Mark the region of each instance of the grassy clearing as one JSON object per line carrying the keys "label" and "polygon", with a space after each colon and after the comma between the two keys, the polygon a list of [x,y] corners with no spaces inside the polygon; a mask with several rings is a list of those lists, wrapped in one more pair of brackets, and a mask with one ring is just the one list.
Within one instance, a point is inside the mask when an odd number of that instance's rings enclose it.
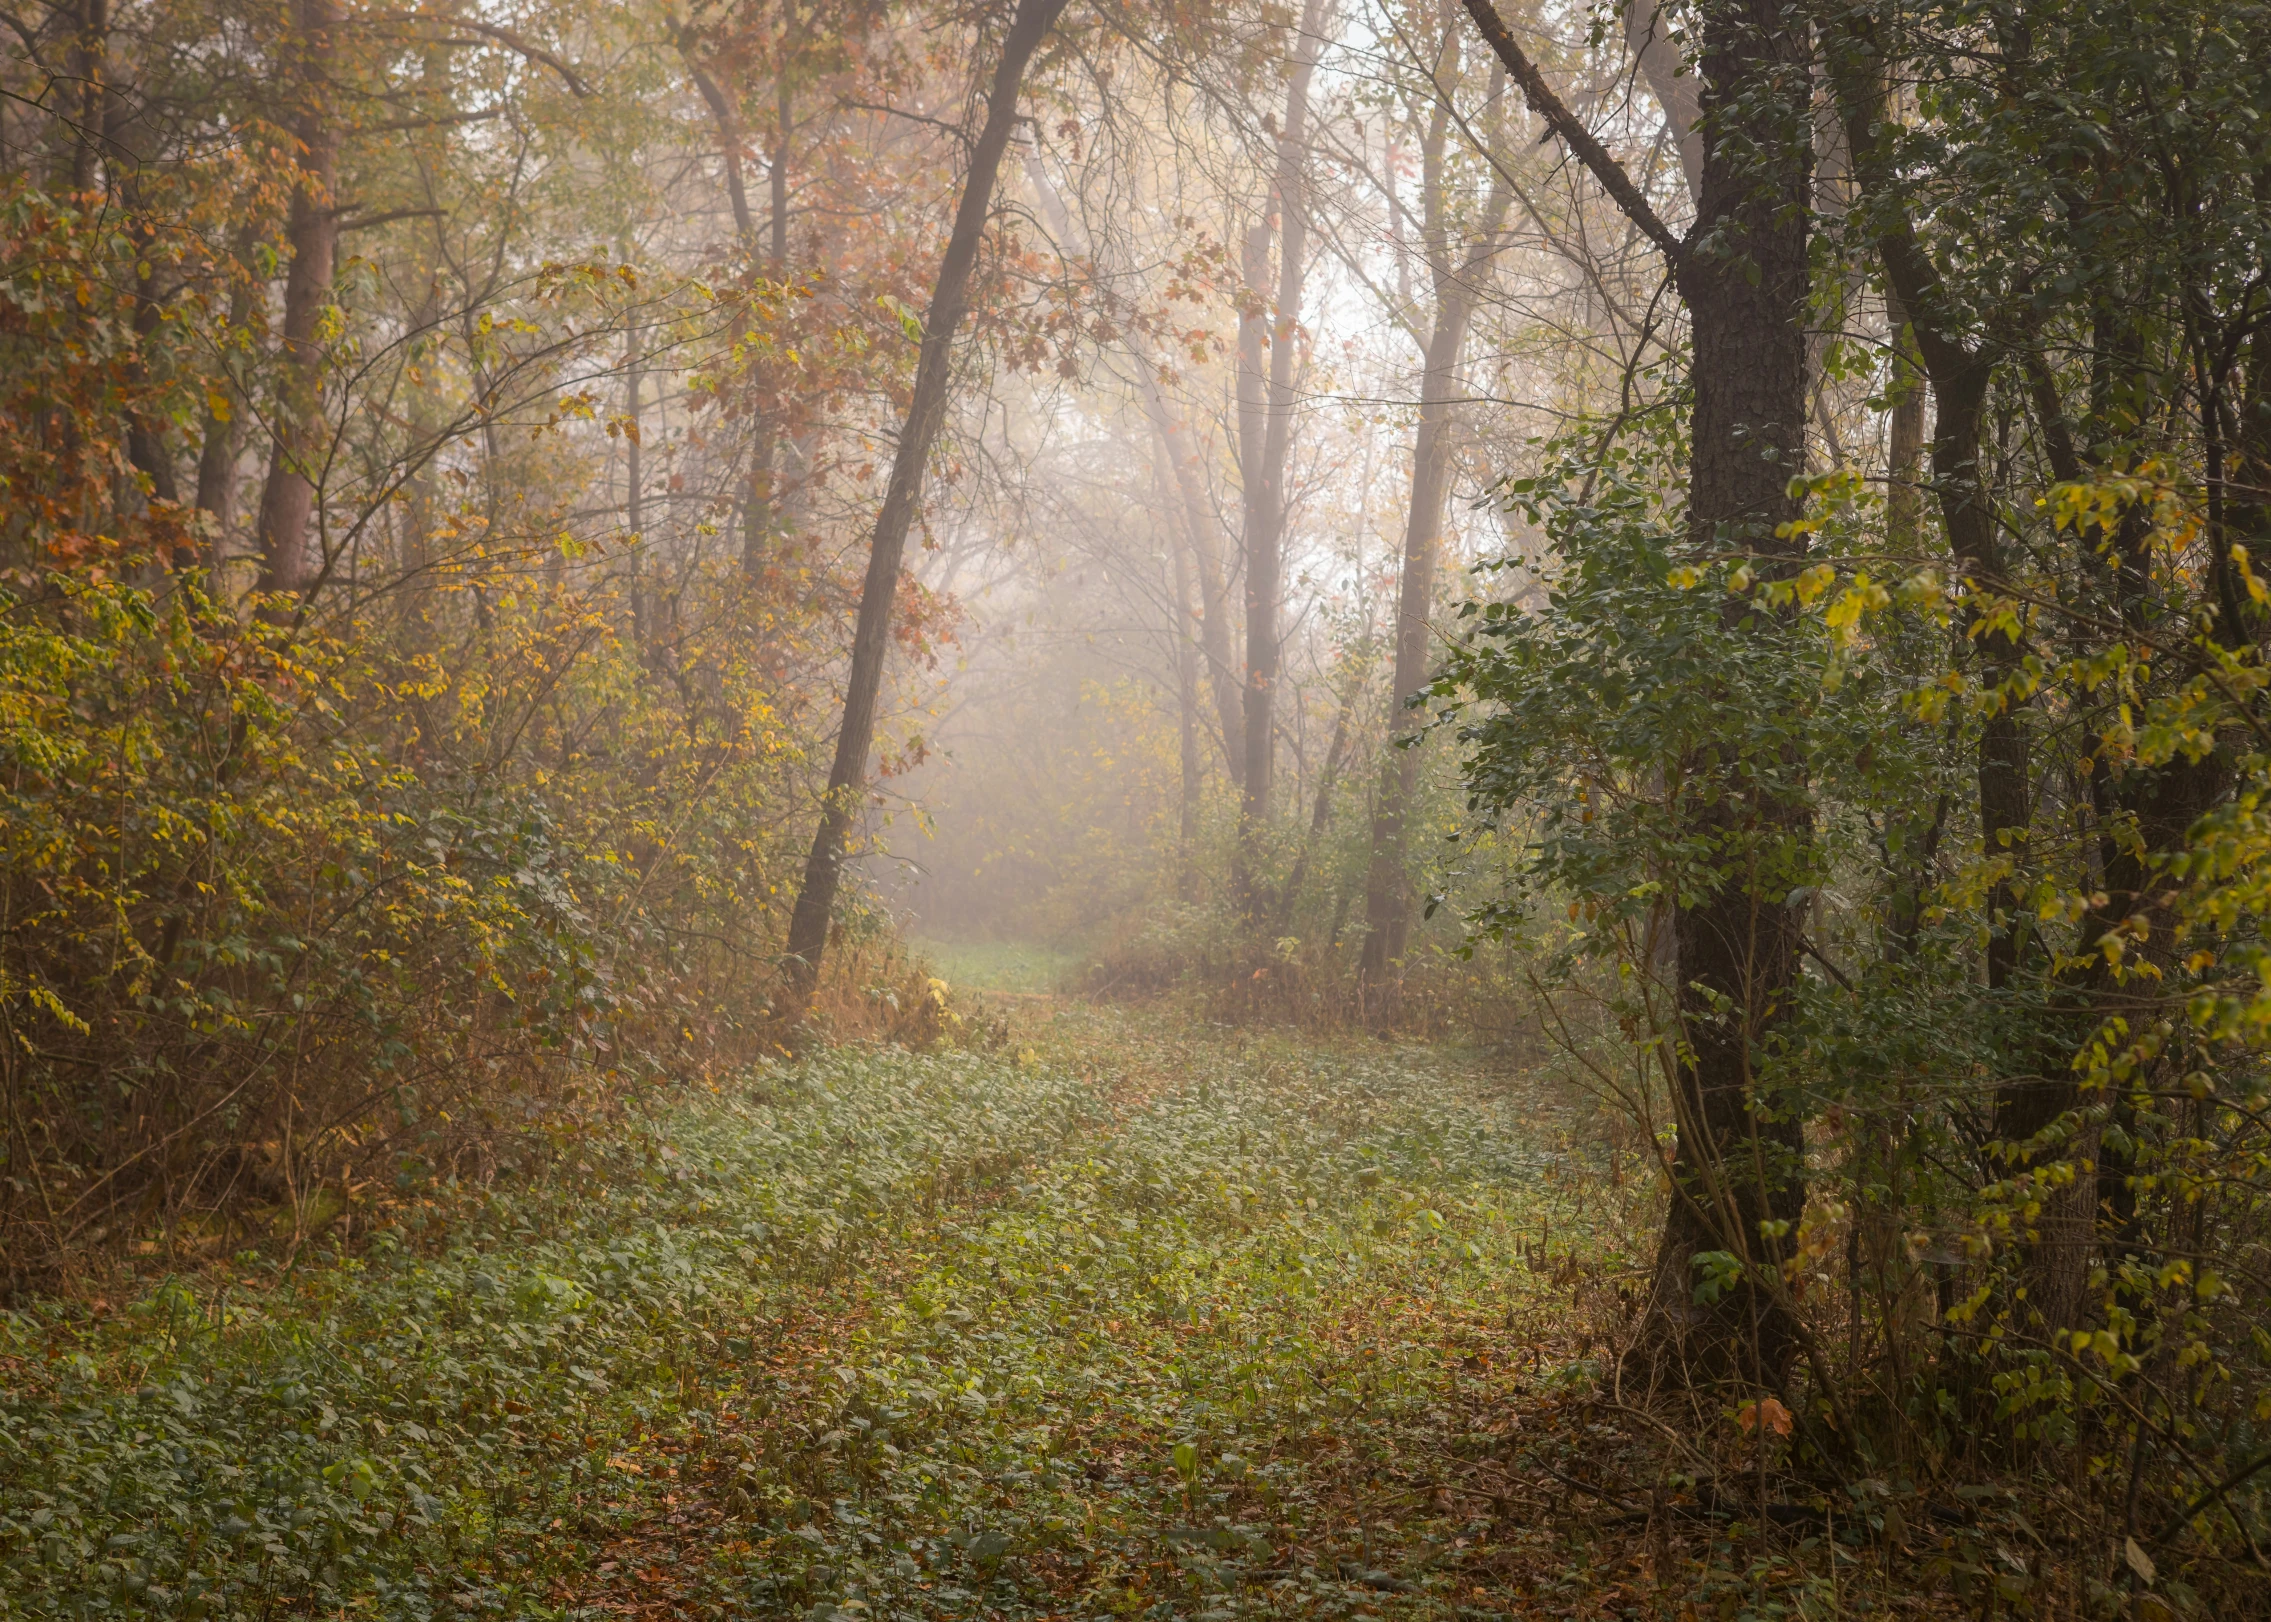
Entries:
{"label": "grassy clearing", "polygon": [[[345,1616],[1178,1617],[1500,1614],[1512,1604],[1627,1615],[1641,1561],[1675,1558],[1568,1519],[1570,1474],[1614,1468],[1621,1433],[1582,1399],[1591,1374],[1570,1302],[1616,1266],[1618,1241],[1544,1102],[1442,1052],[1176,1039],[1131,1017],[1070,1008],[1001,1056],[842,1052],[683,1104],[605,1154],[584,1151],[518,1188],[472,1193],[348,1257],[254,1280],[170,1281],[119,1311],[55,1308],[0,1319],[0,1613],[36,1615]],[[1802,1561],[1744,1575],[1744,1609],[1807,1588]],[[1701,1550],[1732,1573],[1740,1549]]]}
{"label": "grassy clearing", "polygon": [[1028,942],[955,942],[923,940],[910,944],[913,955],[929,964],[935,974],[957,988],[1022,995],[1055,993],[1065,990],[1083,963],[1080,953]]}

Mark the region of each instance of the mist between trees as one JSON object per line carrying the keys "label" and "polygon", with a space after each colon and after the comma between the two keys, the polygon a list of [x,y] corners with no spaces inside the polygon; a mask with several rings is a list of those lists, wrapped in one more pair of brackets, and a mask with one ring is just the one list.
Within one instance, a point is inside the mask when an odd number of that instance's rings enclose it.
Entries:
{"label": "mist between trees", "polygon": [[1662,1242],[1617,1327],[1620,1395],[1772,1393],[1793,1468],[1845,1485],[2001,1476],[2025,1486],[2078,1607],[2168,1615],[2255,1582],[2271,1527],[2267,866],[2264,542],[2271,524],[2271,15],[2263,7],[2001,0],[1921,12],[1863,0],[1568,7],[1379,0],[607,5],[87,0],[8,12],[0,128],[0,864],[0,1231],[10,1292],[48,1291],[122,1248],[298,1247],[367,1202],[542,1153],[649,1091],[842,1038],[947,1039],[958,1018],[901,938],[1045,942],[1081,956],[1078,990],[1337,1031],[1499,1039],[1595,1098],[1620,1157],[1654,1166]]}

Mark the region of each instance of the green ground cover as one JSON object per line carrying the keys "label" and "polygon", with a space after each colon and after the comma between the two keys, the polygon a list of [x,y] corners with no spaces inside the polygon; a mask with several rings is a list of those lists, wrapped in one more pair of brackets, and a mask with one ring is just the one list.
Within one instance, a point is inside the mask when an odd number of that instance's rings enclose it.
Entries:
{"label": "green ground cover", "polygon": [[117,1310],[44,1306],[0,1317],[0,1615],[592,1616],[628,1612],[800,1617],[1458,1615],[1483,1597],[1470,1556],[1494,1534],[1433,1463],[1489,1453],[1514,1386],[1551,1387],[1557,1286],[1537,1258],[1610,1243],[1589,1226],[1549,1109],[1476,1064],[1436,1051],[1179,1039],[1152,1020],[1068,1007],[996,1055],[837,1052],[677,1103],[605,1148],[573,1147],[520,1183],[458,1194],[345,1256],[305,1257],[293,1270],[165,1282]]}
{"label": "green ground cover", "polygon": [[1016,994],[1043,994],[1061,992],[1071,984],[1083,961],[1078,952],[1026,942],[962,942],[924,939],[910,943],[911,953],[954,988]]}

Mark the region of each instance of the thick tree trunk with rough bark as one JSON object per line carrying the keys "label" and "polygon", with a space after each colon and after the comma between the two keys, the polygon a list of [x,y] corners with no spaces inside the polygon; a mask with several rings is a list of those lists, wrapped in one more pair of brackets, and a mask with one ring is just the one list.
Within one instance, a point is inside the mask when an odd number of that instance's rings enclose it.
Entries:
{"label": "thick tree trunk with rough bark", "polygon": [[[1786,1014],[1796,976],[1803,915],[1787,901],[1789,857],[1810,838],[1811,808],[1788,781],[1789,762],[1682,761],[1683,789],[1703,789],[1691,820],[1764,867],[1723,872],[1715,890],[1674,909],[1679,1011],[1688,1056],[1676,1073],[1674,1191],[1656,1265],[1654,1324],[1692,1371],[1778,1386],[1797,1348],[1795,1322],[1771,1277],[1787,1252],[1805,1200],[1803,1122],[1760,1096],[1757,1062],[1770,1029]],[[1704,154],[1697,223],[1677,271],[1693,334],[1689,541],[1702,556],[1747,550],[1771,568],[1789,568],[1801,545],[1775,535],[1800,509],[1788,488],[1804,459],[1811,144],[1809,54],[1805,25],[1774,0],[1718,0],[1701,11]],[[1744,1281],[1698,1313],[1694,1257],[1706,1251],[1730,1252],[1751,1265]]]}
{"label": "thick tree trunk with rough bark", "polygon": [[[1701,29],[1705,152],[1694,244],[1718,232],[1727,247],[1710,253],[1691,247],[1679,271],[1693,338],[1689,538],[1700,553],[1739,547],[1778,561],[1796,552],[1775,530],[1799,514],[1788,483],[1802,469],[1806,407],[1807,232],[1811,149],[1806,31],[1773,0],[1742,0],[1706,10]],[[1803,922],[1777,881],[1731,871],[1715,893],[1674,910],[1681,1024],[1691,1055],[1679,1074],[1673,1202],[1658,1260],[1659,1323],[1695,1301],[1694,1257],[1706,1248],[1731,1251],[1757,1266],[1751,1280],[1722,1298],[1704,1335],[1681,1337],[1708,1368],[1778,1385],[1796,1348],[1786,1298],[1755,1279],[1777,1266],[1790,1245],[1766,1226],[1797,1223],[1805,1198],[1802,1122],[1758,1097],[1756,1062],[1770,1028],[1787,1012]],[[1753,782],[1723,785],[1698,820],[1737,847],[1766,848],[1806,838],[1811,809],[1793,794],[1758,788]],[[1714,770],[1701,761],[1682,764],[1691,781]],[[1784,763],[1753,763],[1770,774]]]}
{"label": "thick tree trunk with rough bark", "polygon": [[[1692,831],[1730,853],[1716,887],[1674,910],[1679,1010],[1686,1050],[1674,1073],[1673,1195],[1659,1249],[1643,1353],[1659,1368],[1778,1385],[1802,1334],[1776,1272],[1805,1203],[1802,1122],[1759,1094],[1756,1062],[1771,1028],[1787,1013],[1802,935],[1788,876],[1811,837],[1811,810],[1788,761],[1730,759],[1706,750],[1677,764]],[[1698,555],[1754,554],[1761,572],[1795,568],[1797,544],[1775,534],[1799,509],[1787,490],[1804,457],[1812,91],[1807,24],[1775,0],[1707,0],[1698,9],[1703,157],[1696,223],[1684,242],[1668,229],[1630,178],[1553,91],[1487,0],[1464,0],[1482,32],[1540,114],[1670,262],[1689,315],[1692,344],[1688,536]],[[1694,1260],[1706,1252],[1729,1253],[1744,1266],[1734,1285],[1706,1304],[1697,1297]],[[1730,600],[1730,625],[1743,625],[1747,601]]]}
{"label": "thick tree trunk with rough bark", "polygon": [[968,285],[980,247],[1002,158],[1015,126],[1017,100],[1027,67],[1066,4],[1066,0],[1019,0],[991,83],[985,123],[972,151],[955,219],[926,315],[916,375],[883,503],[878,515],[860,601],[843,715],[824,801],[792,917],[786,948],[786,1015],[799,1022],[808,1013],[831,923],[851,826],[862,800],[904,547],[920,501],[928,457],[943,424],[948,403],[952,342],[965,313]]}

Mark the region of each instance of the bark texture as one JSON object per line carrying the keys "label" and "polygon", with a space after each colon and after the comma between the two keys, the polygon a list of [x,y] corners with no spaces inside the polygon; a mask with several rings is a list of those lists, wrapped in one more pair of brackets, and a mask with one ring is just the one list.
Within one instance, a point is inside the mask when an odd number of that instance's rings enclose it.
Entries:
{"label": "bark texture", "polygon": [[[1643,1357],[1689,1375],[1779,1385],[1801,1338],[1777,1269],[1805,1202],[1802,1122],[1761,1094],[1756,1060],[1773,1027],[1787,1012],[1802,932],[1788,895],[1812,816],[1791,764],[1706,748],[1678,763],[1678,787],[1691,837],[1716,849],[1716,884],[1674,910],[1673,929],[1683,1054],[1674,1071],[1673,1197],[1658,1251]],[[1537,113],[1592,172],[1635,225],[1664,251],[1689,314],[1692,343],[1688,543],[1702,556],[1750,553],[1761,573],[1794,567],[1796,544],[1775,534],[1798,510],[1787,490],[1804,457],[1812,89],[1808,23],[1773,0],[1709,0],[1698,8],[1703,154],[1696,223],[1685,241],[1675,236],[1520,48],[1488,0],[1466,0],[1466,7]],[[1709,1252],[1733,1256],[1741,1268],[1732,1288],[1699,1292],[1695,1258]],[[1747,604],[1730,598],[1730,629],[1744,628]]]}
{"label": "bark texture", "polygon": [[[1657,1257],[1652,1319],[1663,1351],[1684,1361],[1689,1372],[1779,1386],[1797,1349],[1797,1327],[1777,1272],[1805,1203],[1802,1120],[1761,1093],[1757,1061],[1772,1027],[1788,1013],[1804,917],[1789,901],[1795,854],[1809,840],[1811,812],[1787,761],[1728,760],[1708,749],[1679,765],[1692,830],[1725,853],[1715,889],[1673,909],[1680,1027],[1688,1052],[1675,1077],[1674,1195]],[[1696,223],[1675,270],[1693,338],[1689,541],[1700,555],[1750,552],[1764,571],[1790,567],[1801,546],[1775,533],[1799,512],[1788,485],[1803,466],[1807,386],[1808,222],[1811,184],[1810,69],[1806,24],[1773,0],[1719,0],[1700,12],[1704,160]],[[1741,1283],[1710,1301],[1699,1300],[1697,1255],[1728,1252],[1748,1265]],[[1730,598],[1731,616],[1753,612]]]}

